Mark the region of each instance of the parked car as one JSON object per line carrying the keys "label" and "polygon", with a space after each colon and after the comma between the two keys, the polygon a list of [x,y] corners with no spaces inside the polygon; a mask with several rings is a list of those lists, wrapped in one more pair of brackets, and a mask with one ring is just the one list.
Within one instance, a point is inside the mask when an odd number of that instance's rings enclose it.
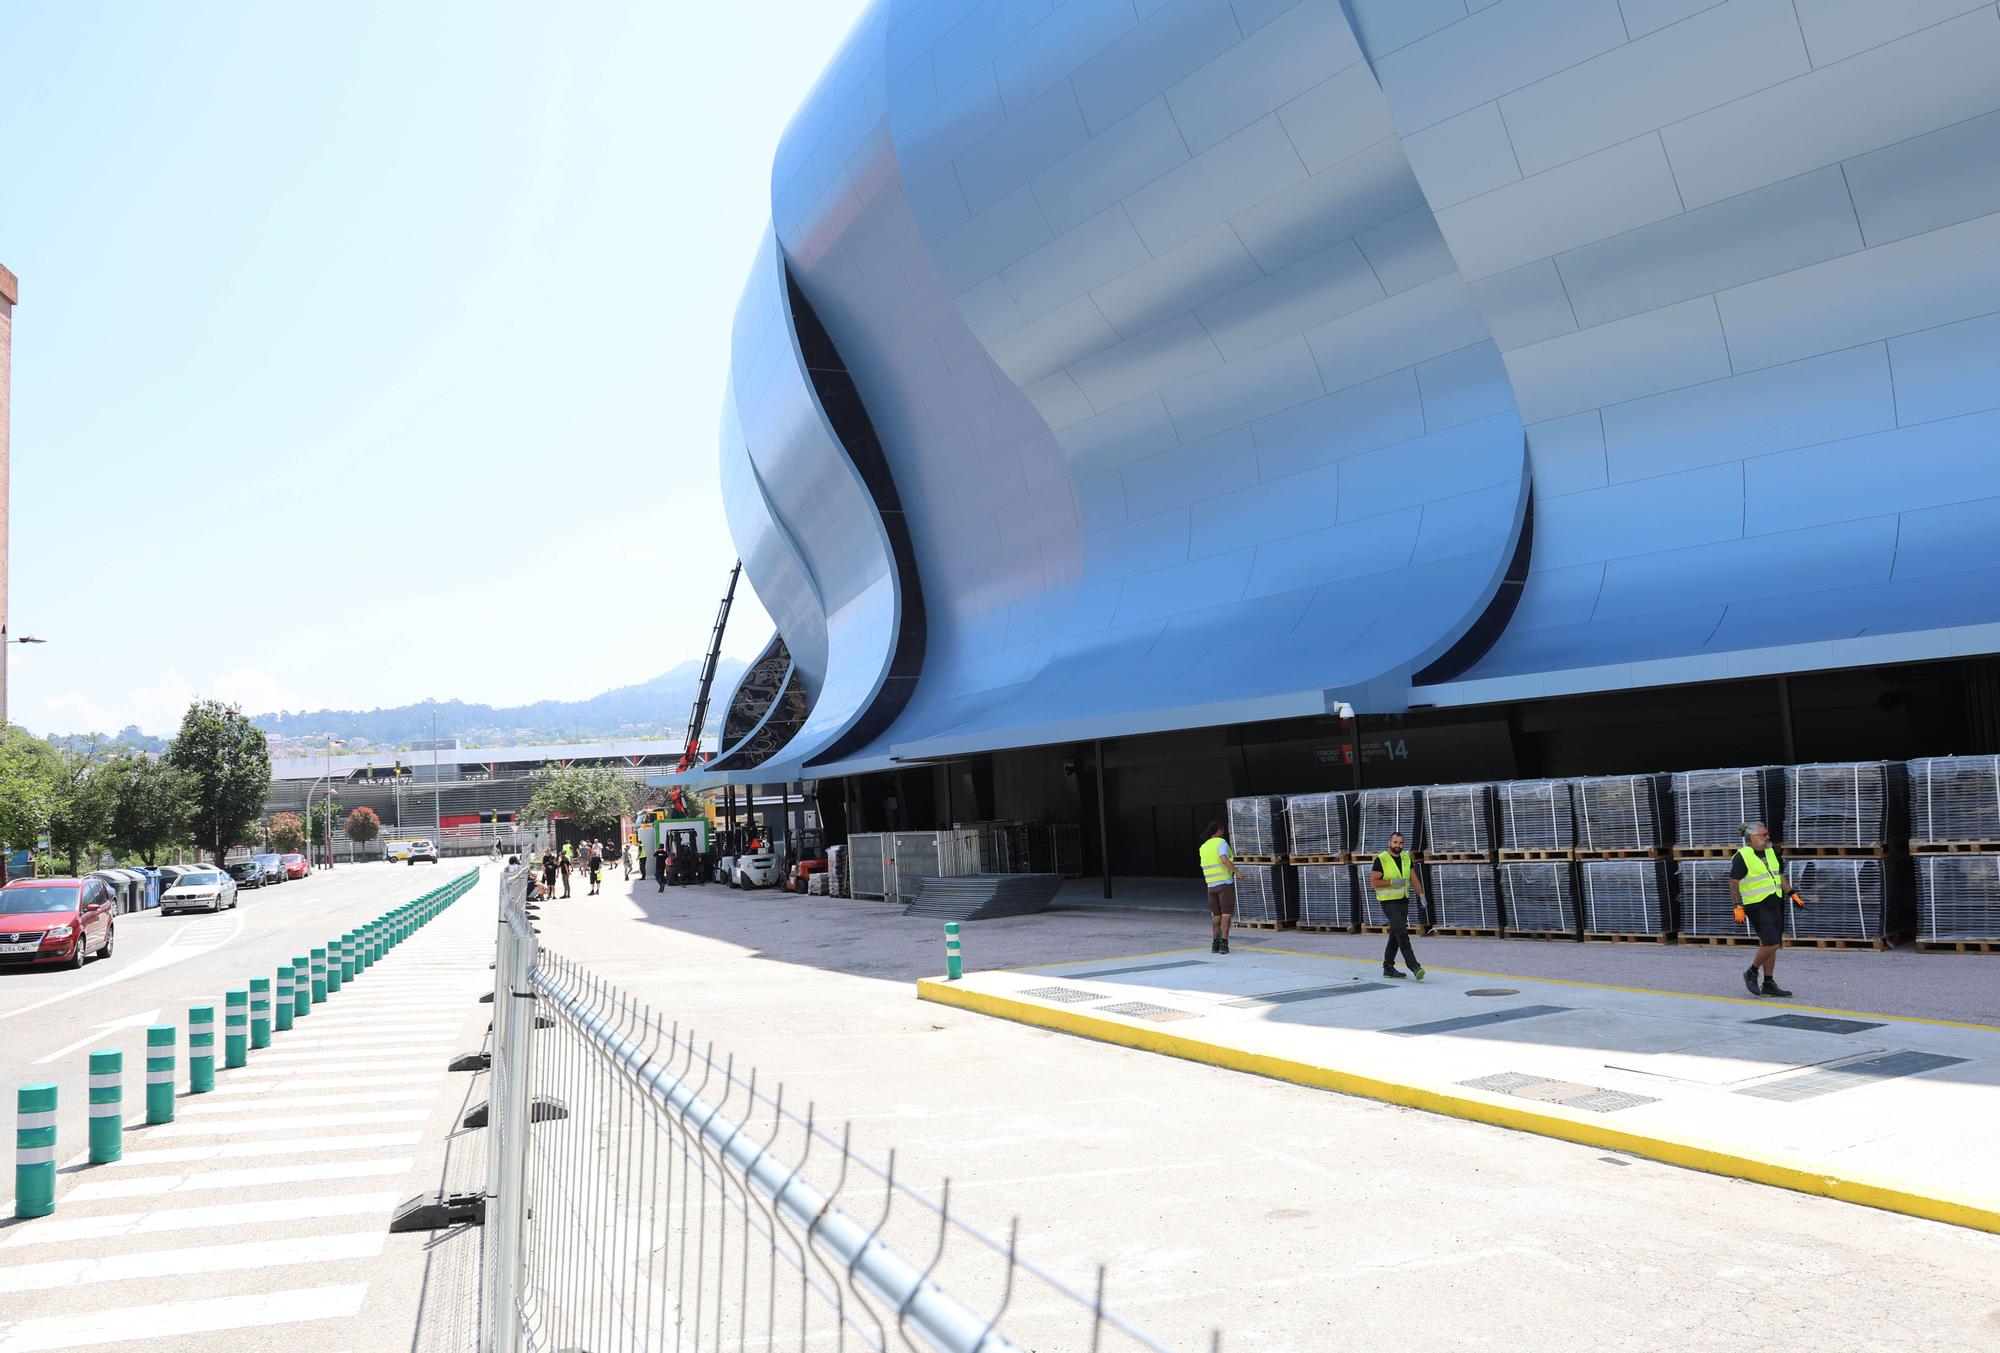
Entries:
{"label": "parked car", "polygon": [[265,868],[256,858],[235,861],[227,866],[226,871],[240,889],[262,887],[267,880]]}
{"label": "parked car", "polygon": [[101,879],[54,878],[17,880],[0,889],[0,962],[9,965],[59,964],[80,969],[94,951],[101,956],[111,956],[114,940],[114,901],[110,887]]}
{"label": "parked car", "polygon": [[211,867],[186,869],[163,894],[160,909],[164,916],[188,910],[218,911],[236,906],[238,902],[238,886],[227,872]]}
{"label": "parked car", "polygon": [[251,857],[264,869],[266,883],[281,883],[287,879],[282,856],[276,853],[262,853]]}
{"label": "parked car", "polygon": [[410,842],[408,847],[407,862],[413,866],[420,862],[435,864],[439,862],[437,849],[429,839],[418,839]]}
{"label": "parked car", "polygon": [[281,856],[286,879],[300,879],[306,877],[310,871],[310,863],[303,854],[290,853]]}

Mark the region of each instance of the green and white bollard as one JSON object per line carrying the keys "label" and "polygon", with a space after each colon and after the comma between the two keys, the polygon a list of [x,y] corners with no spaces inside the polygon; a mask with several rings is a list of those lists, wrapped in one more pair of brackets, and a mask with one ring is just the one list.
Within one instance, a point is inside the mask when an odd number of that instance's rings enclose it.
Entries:
{"label": "green and white bollard", "polygon": [[15,1216],[20,1219],[45,1216],[54,1211],[56,1172],[56,1129],[57,1087],[49,1082],[21,1086],[17,1092],[17,1131]]}
{"label": "green and white bollard", "polygon": [[357,974],[356,957],[355,953],[357,942],[355,931],[344,932],[340,941],[341,947],[342,981],[343,985],[352,982]]}
{"label": "green and white bollard", "polygon": [[962,975],[962,960],[960,947],[959,922],[945,922],[945,943],[947,980],[958,981]]}
{"label": "green and white bollard", "polygon": [[241,1068],[247,1064],[248,1038],[248,990],[239,989],[226,992],[225,1015],[225,1068]]}
{"label": "green and white bollard", "polygon": [[249,983],[250,1045],[253,1050],[270,1047],[272,1039],[271,1012],[271,979],[267,977],[253,977]]}
{"label": "green and white bollard", "polygon": [[147,1029],[147,1124],[152,1125],[168,1123],[174,1121],[175,1083],[175,1028],[170,1025],[152,1025]]}
{"label": "green and white bollard", "polygon": [[292,1028],[295,1014],[295,1001],[292,966],[282,964],[277,971],[274,1011],[276,1032],[288,1031]]}
{"label": "green and white bollard", "polygon": [[293,1013],[295,1019],[307,1016],[310,1012],[311,1001],[310,966],[307,955],[297,955],[292,959],[293,983]]}
{"label": "green and white bollard", "polygon": [[328,995],[337,994],[343,985],[342,941],[337,937],[329,941],[326,948],[325,985]]}
{"label": "green and white bollard", "polygon": [[115,1050],[98,1050],[91,1053],[89,1059],[89,1158],[91,1164],[112,1163],[122,1158],[123,1109],[122,1104],[122,1052]]}
{"label": "green and white bollard", "polygon": [[197,1094],[213,1091],[214,1085],[214,1005],[191,1006],[189,1014],[189,1038],[190,1093]]}
{"label": "green and white bollard", "polygon": [[311,950],[310,974],[310,1005],[320,1005],[327,999],[328,991],[327,966],[327,951],[323,948],[315,948]]}

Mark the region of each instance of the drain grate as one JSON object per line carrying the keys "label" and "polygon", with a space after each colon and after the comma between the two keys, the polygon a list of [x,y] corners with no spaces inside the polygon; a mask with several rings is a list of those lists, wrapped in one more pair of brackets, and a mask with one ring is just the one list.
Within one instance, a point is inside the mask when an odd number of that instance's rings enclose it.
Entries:
{"label": "drain grate", "polygon": [[1592,1112],[1605,1113],[1656,1102],[1656,1098],[1517,1072],[1505,1072],[1459,1082],[1464,1087],[1505,1094]]}
{"label": "drain grate", "polygon": [[1304,988],[1232,999],[1222,1003],[1226,1008],[1249,1008],[1312,1001],[1372,991],[1390,989],[1387,983],[1358,981],[1344,984]]}
{"label": "drain grate", "polygon": [[1748,1021],[1751,1024],[1789,1029],[1846,1035],[1882,1027],[1883,1023],[1856,1020],[1794,1014],[1788,1014]]}
{"label": "drain grate", "polygon": [[1076,1003],[1103,999],[1101,994],[1064,986],[1046,986],[1023,990],[1021,994],[1056,1003]]}
{"label": "drain grate", "polygon": [[1080,979],[1106,977],[1110,976],[1162,971],[1192,967],[1205,966],[1201,960],[1181,960],[1168,962],[1101,969],[1075,973],[1070,975]]}
{"label": "drain grate", "polygon": [[1131,1001],[1098,1007],[1102,1011],[1160,1022],[1197,1018],[1194,1013],[1174,1009],[1143,1001]]}
{"label": "drain grate", "polygon": [[1463,994],[1469,997],[1505,997],[1519,994],[1519,989],[1505,988],[1478,988],[1466,990]]}
{"label": "drain grate", "polygon": [[1896,1051],[1837,1066],[1815,1070],[1803,1075],[1761,1084],[1738,1090],[1738,1094],[1780,1102],[1795,1102],[1886,1080],[1916,1075],[1963,1063],[1968,1059],[1914,1051]]}
{"label": "drain grate", "polygon": [[1535,1004],[1494,1011],[1485,1014],[1461,1016],[1383,1030],[1382,1032],[1405,1036],[1419,1036],[1456,1033],[1514,1021],[1567,1012],[1570,1008]]}

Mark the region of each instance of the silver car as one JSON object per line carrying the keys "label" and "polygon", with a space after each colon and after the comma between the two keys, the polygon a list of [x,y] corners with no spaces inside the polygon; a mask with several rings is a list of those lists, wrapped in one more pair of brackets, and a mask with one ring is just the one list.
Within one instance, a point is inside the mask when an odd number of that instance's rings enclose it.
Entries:
{"label": "silver car", "polygon": [[213,912],[237,906],[237,885],[227,872],[220,868],[207,867],[183,870],[163,893],[159,909],[164,916],[194,910]]}

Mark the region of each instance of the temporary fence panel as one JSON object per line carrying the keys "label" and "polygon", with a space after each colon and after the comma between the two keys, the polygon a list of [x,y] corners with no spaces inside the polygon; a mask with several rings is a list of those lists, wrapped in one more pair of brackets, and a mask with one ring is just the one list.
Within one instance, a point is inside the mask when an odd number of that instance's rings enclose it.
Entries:
{"label": "temporary fence panel", "polygon": [[1414,788],[1363,789],[1358,795],[1354,853],[1372,855],[1388,848],[1390,837],[1397,832],[1404,835],[1407,849],[1415,853],[1423,847],[1420,832],[1421,792]]}
{"label": "temporary fence panel", "polygon": [[1235,881],[1236,915],[1238,920],[1271,923],[1285,923],[1297,920],[1297,907],[1289,867],[1281,864],[1238,864]]}
{"label": "temporary fence panel", "polygon": [[1235,797],[1227,801],[1227,829],[1232,854],[1236,856],[1279,856],[1287,853],[1283,798],[1274,796]]}
{"label": "temporary fence panel", "polygon": [[1909,932],[1905,859],[1895,858],[1795,859],[1785,860],[1787,879],[1809,904],[1802,910],[1783,900],[1777,903],[1788,913],[1786,932],[1797,938],[1871,940]]}
{"label": "temporary fence panel", "polygon": [[690,1030],[539,944],[523,913],[525,873],[513,871],[502,881],[482,1252],[481,1353],[588,1348],[600,1353],[650,1349],[927,1349],[942,1353],[999,1353],[1032,1348],[1167,1351],[1105,1305],[1102,1267],[1081,1292],[1020,1253],[1017,1222],[1002,1240],[972,1225],[954,1204],[948,1179],[935,1199],[855,1148],[849,1132],[816,1119],[813,1109]]}
{"label": "temporary fence panel", "polygon": [[1784,767],[1784,822],[1777,838],[1786,846],[1876,846],[1902,839],[1905,829],[1906,775],[1903,762],[1868,761]]}
{"label": "temporary fence panel", "polygon": [[1689,847],[1736,845],[1743,841],[1742,827],[1749,824],[1779,825],[1784,779],[1777,768],[1768,766],[1675,772],[1671,777],[1675,845]]}
{"label": "temporary fence panel", "polygon": [[889,849],[885,870],[885,887],[887,900],[906,905],[915,900],[921,890],[921,879],[943,875],[939,857],[940,835],[935,832],[898,832],[889,835]]}
{"label": "temporary fence panel", "polygon": [[1662,861],[1642,860],[1587,860],[1579,863],[1584,916],[1584,932],[1590,934],[1660,935],[1672,932],[1667,872]]}
{"label": "temporary fence panel", "polygon": [[1570,781],[1575,809],[1578,848],[1583,850],[1658,849],[1667,845],[1664,827],[1663,792],[1660,777],[1649,775],[1581,777]]}
{"label": "temporary fence panel", "polygon": [[1067,878],[1083,877],[1083,860],[1080,828],[1074,823],[1035,823],[995,821],[965,824],[961,827],[978,833],[980,860],[978,872],[999,874],[1052,873]]}
{"label": "temporary fence panel", "polygon": [[1494,866],[1479,862],[1437,862],[1426,866],[1428,881],[1429,922],[1433,927],[1456,929],[1498,929],[1501,924],[1501,911]]}
{"label": "temporary fence panel", "polygon": [[1297,865],[1296,878],[1299,911],[1298,922],[1302,925],[1345,928],[1355,924],[1355,869],[1347,864]]}
{"label": "temporary fence panel", "polygon": [[1422,793],[1423,850],[1433,853],[1469,853],[1488,852],[1494,849],[1492,818],[1493,785],[1481,783],[1426,787]]}
{"label": "temporary fence panel", "polygon": [[847,843],[849,874],[849,895],[856,899],[881,900],[887,897],[887,861],[889,850],[888,835],[883,833],[858,833],[849,835]]}
{"label": "temporary fence panel", "polygon": [[1291,853],[1296,856],[1339,855],[1349,851],[1350,821],[1354,798],[1352,790],[1289,796],[1284,801]]}
{"label": "temporary fence panel", "polygon": [[1503,782],[1495,785],[1498,848],[1503,850],[1570,849],[1577,845],[1571,782],[1567,780],[1547,779]]}
{"label": "temporary fence panel", "polygon": [[1909,840],[1915,843],[1950,842],[1980,842],[2000,844],[2000,754],[1919,759],[1907,762],[1908,780]]}
{"label": "temporary fence panel", "polygon": [[1578,930],[1578,907],[1574,866],[1568,861],[1501,862],[1495,869],[1503,907],[1504,924],[1512,931],[1572,934]]}
{"label": "temporary fence panel", "polygon": [[1679,901],[1679,933],[1700,936],[1734,935],[1754,937],[1755,932],[1747,920],[1739,921],[1735,918],[1736,895],[1730,884],[1731,859],[1684,859],[1674,862]]}
{"label": "temporary fence panel", "polygon": [[2000,854],[1917,855],[1913,861],[1916,870],[1918,939],[1934,941],[2000,941]]}

